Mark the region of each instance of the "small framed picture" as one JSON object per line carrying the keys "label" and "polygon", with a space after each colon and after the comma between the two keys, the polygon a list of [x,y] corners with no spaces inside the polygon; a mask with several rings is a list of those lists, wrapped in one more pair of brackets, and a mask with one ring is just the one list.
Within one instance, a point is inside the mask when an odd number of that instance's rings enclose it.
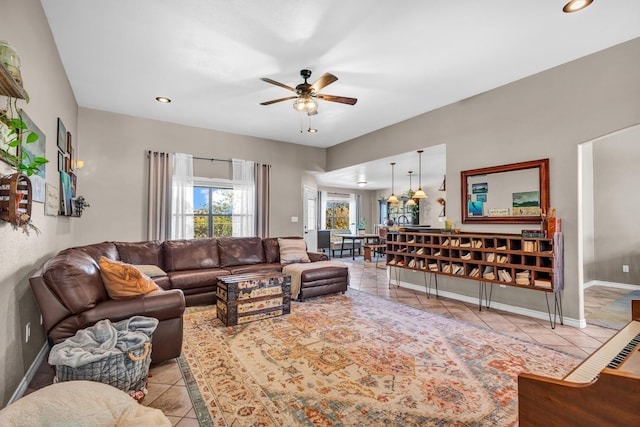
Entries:
{"label": "small framed picture", "polygon": [[65,163],[65,158],[64,154],[60,151],[58,151],[58,171],[64,171]]}
{"label": "small framed picture", "polygon": [[59,117],[58,119],[58,128],[57,141],[57,145],[60,151],[65,152],[66,152],[67,144],[67,132],[65,127],[61,119]]}
{"label": "small framed picture", "polygon": [[485,193],[481,193],[483,194],[477,194],[476,197],[476,201],[482,202],[486,202],[487,200],[487,194]]}
{"label": "small framed picture", "polygon": [[68,154],[70,161],[70,171],[73,171],[74,169],[74,152],[73,147],[70,147],[69,150]]}
{"label": "small framed picture", "polygon": [[70,172],[70,158],[68,155],[64,157],[64,171],[68,173]]}
{"label": "small framed picture", "polygon": [[486,193],[488,192],[488,185],[485,181],[485,183],[473,183],[472,186],[472,192],[473,194]]}

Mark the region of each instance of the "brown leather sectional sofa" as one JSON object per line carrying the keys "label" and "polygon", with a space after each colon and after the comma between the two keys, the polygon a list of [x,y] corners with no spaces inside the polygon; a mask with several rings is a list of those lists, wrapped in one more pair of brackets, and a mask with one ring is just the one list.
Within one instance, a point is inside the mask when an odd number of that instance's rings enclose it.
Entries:
{"label": "brown leather sectional sofa", "polygon": [[[157,363],[181,355],[183,316],[185,305],[212,304],[216,301],[217,278],[224,275],[268,271],[282,271],[277,238],[217,238],[169,241],[121,242],[107,242],[66,249],[47,261],[36,275],[30,278],[31,286],[42,314],[45,331],[51,344],[58,343],[102,319],[117,321],[136,315],[155,317],[160,320],[152,341],[152,362]],[[149,294],[123,299],[110,299],[102,281],[98,265],[101,256],[135,265],[156,265],[167,274],[152,278],[161,289]],[[306,271],[302,277],[301,298],[347,291],[348,272],[329,268]],[[325,254],[308,252],[311,262],[329,260]]]}

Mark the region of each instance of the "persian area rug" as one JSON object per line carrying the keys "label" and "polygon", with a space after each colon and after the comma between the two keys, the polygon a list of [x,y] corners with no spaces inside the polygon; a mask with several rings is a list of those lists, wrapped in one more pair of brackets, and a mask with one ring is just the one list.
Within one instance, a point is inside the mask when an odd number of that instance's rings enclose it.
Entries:
{"label": "persian area rug", "polygon": [[602,308],[588,315],[586,320],[588,324],[602,326],[607,328],[620,330],[632,320],[631,307],[631,300],[636,299],[640,299],[640,290],[636,290],[628,293],[619,299],[608,304]]}
{"label": "persian area rug", "polygon": [[215,307],[189,307],[185,315],[183,353],[215,426],[508,426],[517,425],[517,375],[522,371],[561,378],[580,362],[579,358],[538,345],[350,289],[347,294],[311,299],[304,303],[292,302],[292,314],[227,328],[216,318]]}

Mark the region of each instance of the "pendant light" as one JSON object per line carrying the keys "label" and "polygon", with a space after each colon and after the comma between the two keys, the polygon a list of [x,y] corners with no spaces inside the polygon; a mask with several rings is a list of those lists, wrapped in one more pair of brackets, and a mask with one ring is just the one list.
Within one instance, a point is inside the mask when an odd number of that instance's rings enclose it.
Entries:
{"label": "pendant light", "polygon": [[419,158],[419,186],[418,190],[414,193],[413,197],[414,199],[418,199],[427,198],[428,197],[424,191],[422,190],[421,183],[422,169],[421,162],[423,150],[418,150]]}
{"label": "pendant light", "polygon": [[394,191],[394,167],[396,163],[394,162],[391,163],[392,171],[392,193],[387,200],[388,203],[394,203],[392,204],[398,203],[398,198],[395,196]]}
{"label": "pendant light", "polygon": [[408,172],[410,180],[410,185],[408,193],[409,193],[410,197],[406,203],[405,202],[405,206],[415,206],[416,204],[415,200],[413,199],[411,195],[412,191],[412,175],[413,171],[410,171]]}

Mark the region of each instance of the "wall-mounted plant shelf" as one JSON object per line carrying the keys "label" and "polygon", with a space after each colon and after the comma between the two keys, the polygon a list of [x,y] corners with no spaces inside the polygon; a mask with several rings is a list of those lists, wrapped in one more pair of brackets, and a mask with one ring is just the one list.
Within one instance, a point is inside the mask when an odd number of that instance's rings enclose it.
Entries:
{"label": "wall-mounted plant shelf", "polygon": [[20,225],[22,221],[21,216],[26,214],[27,218],[31,218],[32,192],[31,182],[27,176],[17,173],[0,178],[0,219],[9,222],[14,225]]}
{"label": "wall-mounted plant shelf", "polygon": [[7,69],[0,62],[0,95],[6,96],[14,98],[24,99],[26,98],[26,94],[24,90],[12,77]]}

